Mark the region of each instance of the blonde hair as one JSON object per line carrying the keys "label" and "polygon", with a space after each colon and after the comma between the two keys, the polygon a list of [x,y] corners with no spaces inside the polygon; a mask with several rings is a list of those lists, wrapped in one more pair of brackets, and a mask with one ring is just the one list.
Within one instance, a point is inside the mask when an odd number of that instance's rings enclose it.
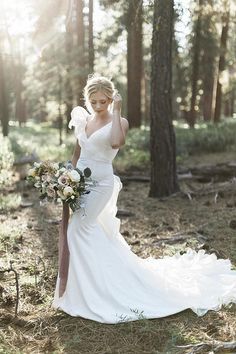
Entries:
{"label": "blonde hair", "polygon": [[109,79],[103,76],[96,74],[92,74],[94,75],[89,75],[86,85],[84,88],[83,92],[85,103],[85,105],[89,111],[89,112],[93,111],[90,103],[90,99],[91,95],[99,91],[103,92],[109,99],[112,99],[115,92],[117,91],[114,86],[113,82]]}

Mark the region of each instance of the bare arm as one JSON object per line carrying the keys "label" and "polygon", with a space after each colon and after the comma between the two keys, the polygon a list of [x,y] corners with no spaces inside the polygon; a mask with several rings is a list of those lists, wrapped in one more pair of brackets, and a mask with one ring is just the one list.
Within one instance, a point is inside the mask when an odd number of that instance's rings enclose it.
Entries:
{"label": "bare arm", "polygon": [[128,120],[124,118],[121,117],[121,96],[117,93],[114,97],[113,117],[111,133],[110,141],[112,148],[116,149],[125,144],[125,139],[129,126]]}
{"label": "bare arm", "polygon": [[78,160],[80,156],[81,147],[80,146],[78,143],[78,141],[76,141],[76,144],[73,152],[72,159],[72,164],[74,167],[75,169]]}

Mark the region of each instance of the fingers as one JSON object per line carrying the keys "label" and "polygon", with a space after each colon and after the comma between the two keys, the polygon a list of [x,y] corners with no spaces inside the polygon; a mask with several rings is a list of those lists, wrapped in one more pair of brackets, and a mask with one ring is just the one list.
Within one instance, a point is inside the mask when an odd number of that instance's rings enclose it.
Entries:
{"label": "fingers", "polygon": [[116,100],[122,100],[122,98],[118,91],[113,95],[113,99]]}

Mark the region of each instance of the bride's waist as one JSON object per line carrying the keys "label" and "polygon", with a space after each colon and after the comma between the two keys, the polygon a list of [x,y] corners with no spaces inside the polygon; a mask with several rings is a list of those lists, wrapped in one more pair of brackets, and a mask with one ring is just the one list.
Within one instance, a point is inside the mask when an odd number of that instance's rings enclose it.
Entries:
{"label": "bride's waist", "polygon": [[97,164],[102,166],[106,166],[107,165],[112,167],[112,162],[107,160],[100,159],[91,157],[81,157],[79,158],[77,163],[87,164],[85,163],[93,164]]}
{"label": "bride's waist", "polygon": [[91,178],[101,180],[105,178],[109,177],[113,175],[113,167],[111,162],[105,161],[98,159],[80,157],[77,163],[77,168],[81,169],[90,168],[91,172]]}

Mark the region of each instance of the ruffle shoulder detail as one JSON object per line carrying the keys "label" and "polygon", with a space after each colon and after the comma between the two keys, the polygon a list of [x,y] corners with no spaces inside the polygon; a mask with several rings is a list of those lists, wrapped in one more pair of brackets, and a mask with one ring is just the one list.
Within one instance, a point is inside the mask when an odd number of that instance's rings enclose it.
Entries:
{"label": "ruffle shoulder detail", "polygon": [[84,132],[87,122],[87,118],[89,115],[89,114],[84,108],[80,106],[75,106],[71,112],[71,119],[68,125],[68,127],[71,129],[73,126],[75,129],[75,131],[74,131],[76,138],[80,136],[80,134]]}

